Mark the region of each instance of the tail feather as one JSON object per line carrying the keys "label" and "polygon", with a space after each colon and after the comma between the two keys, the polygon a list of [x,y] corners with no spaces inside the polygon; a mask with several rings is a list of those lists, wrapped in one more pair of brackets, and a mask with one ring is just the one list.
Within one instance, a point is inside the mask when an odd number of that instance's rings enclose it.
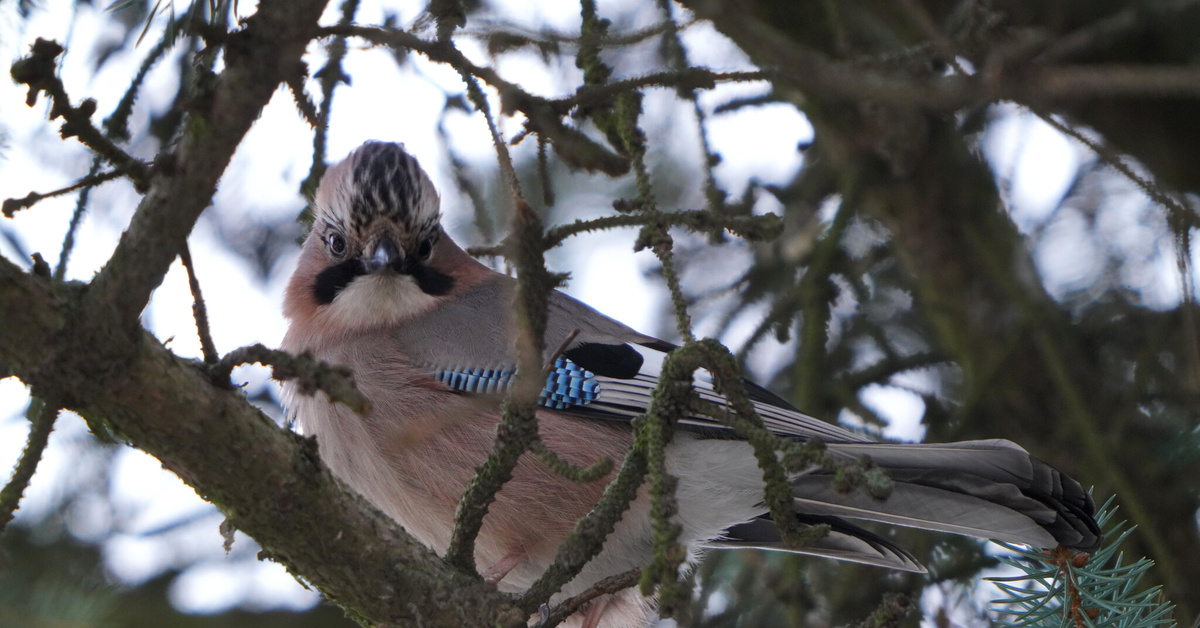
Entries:
{"label": "tail feather", "polygon": [[822,524],[830,526],[828,533],[810,546],[799,548],[791,548],[784,543],[774,522],[766,515],[730,528],[723,538],[707,542],[705,547],[727,549],[746,549],[750,548],[792,552],[925,574],[926,568],[909,552],[889,539],[837,518],[805,514],[796,516],[802,527]]}
{"label": "tail feather", "polygon": [[829,475],[815,472],[798,475],[791,482],[798,512],[862,519],[1046,547],[1059,545],[1088,551],[1097,548],[1102,538],[1094,520],[1095,507],[1089,494],[1077,482],[1035,458],[1010,441],[992,440],[945,444],[837,443],[828,445],[832,453],[849,458],[867,456],[891,475],[895,485],[891,496],[885,500],[876,500],[858,490],[840,494],[832,488]]}

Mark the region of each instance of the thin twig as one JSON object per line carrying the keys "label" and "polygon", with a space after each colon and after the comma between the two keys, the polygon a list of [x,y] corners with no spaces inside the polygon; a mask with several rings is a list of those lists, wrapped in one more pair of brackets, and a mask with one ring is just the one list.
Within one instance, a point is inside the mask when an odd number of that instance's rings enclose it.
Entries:
{"label": "thin twig", "polygon": [[767,81],[773,77],[773,73],[766,71],[747,71],[721,72],[694,66],[649,74],[594,86],[586,85],[579,88],[574,95],[550,101],[553,106],[561,111],[568,111],[577,106],[601,102],[614,96],[648,87],[670,87],[687,90],[702,89],[713,89],[718,83]]}
{"label": "thin twig", "polygon": [[[89,174],[71,185],[54,191],[44,193],[30,192],[26,197],[19,199],[8,199],[4,201],[0,211],[5,217],[10,218],[18,211],[28,208],[42,200],[66,194],[82,188],[89,188],[114,179],[124,176],[128,173],[119,168],[101,173]],[[148,166],[140,161],[136,162],[142,166]]]}
{"label": "thin twig", "polygon": [[213,365],[219,362],[220,358],[212,339],[204,300],[201,293],[201,288],[195,272],[193,262],[188,245],[185,241],[180,251],[180,259],[187,272],[190,288],[193,298],[193,311],[205,364]]}
{"label": "thin twig", "polygon": [[[54,279],[61,282],[65,277],[67,267],[75,242],[75,235],[87,206],[92,186],[87,184],[81,190],[66,233],[64,239],[58,262],[54,272]],[[93,156],[92,163],[87,177],[93,177],[98,174],[101,163],[99,156]]]}
{"label": "thin twig", "polygon": [[677,212],[661,212],[653,216],[637,213],[601,217],[593,219],[578,219],[571,223],[554,227],[548,230],[545,238],[548,246],[556,246],[571,236],[589,232],[629,226],[645,226],[651,224],[674,227],[680,226],[695,232],[710,232],[715,229],[723,229],[751,242],[775,238],[782,230],[782,221],[777,215],[769,214],[760,216],[746,215],[723,215],[704,210],[686,210]]}
{"label": "thin twig", "polygon": [[[346,56],[347,48],[345,36],[335,36],[329,47],[329,55],[326,64],[316,75],[320,82],[323,99],[314,124],[313,152],[312,163],[309,174],[301,185],[301,193],[307,198],[313,197],[325,169],[326,146],[329,122],[336,86],[349,81],[342,68],[342,62]],[[359,4],[359,0],[345,0],[341,6],[342,14],[338,24],[343,27],[352,23]]]}
{"label": "thin twig", "polygon": [[554,369],[554,365],[557,360],[567,349],[574,340],[580,333],[580,329],[574,329],[560,344],[556,350],[548,357],[543,367],[543,376],[548,375]]}
{"label": "thin twig", "polygon": [[26,446],[15,468],[11,479],[0,493],[0,534],[13,518],[23,494],[31,479],[42,456],[59,410],[58,405],[35,399],[32,403],[32,423]]}
{"label": "thin twig", "polygon": [[1200,336],[1197,329],[1196,313],[1197,303],[1194,287],[1195,275],[1191,259],[1192,249],[1191,228],[1186,225],[1178,225],[1176,229],[1176,254],[1181,284],[1181,299],[1180,308],[1182,312],[1185,343],[1184,351],[1189,367],[1192,388],[1200,388]]}
{"label": "thin twig", "polygon": [[97,106],[95,100],[85,99],[78,107],[72,106],[62,82],[56,74],[56,58],[64,49],[56,42],[38,38],[31,48],[31,54],[13,64],[11,72],[14,81],[29,86],[26,104],[33,107],[40,92],[46,92],[52,101],[49,119],[53,120],[61,116],[65,120],[59,132],[63,138],[75,137],[132,179],[139,190],[144,191],[148,185],[150,172],[147,165],[124,152],[89,121]]}
{"label": "thin twig", "polygon": [[[544,260],[543,230],[540,218],[525,202],[506,144],[500,134],[485,96],[475,77],[460,69],[471,101],[484,116],[493,141],[502,175],[510,190],[516,205],[510,237],[516,244],[512,259],[518,271],[518,280],[513,302],[517,323],[517,374],[513,388],[501,406],[502,415],[492,450],[466,487],[455,512],[454,525],[445,558],[448,563],[465,572],[475,572],[475,543],[489,509],[502,487],[509,481],[520,458],[538,440],[537,401],[546,380],[542,373],[549,294],[559,281],[546,270]],[[448,38],[442,44],[449,49],[454,50]]]}
{"label": "thin twig", "polygon": [[1153,181],[1136,173],[1130,165],[1114,150],[1100,142],[1093,140],[1077,129],[1059,121],[1050,115],[1035,110],[1032,112],[1053,128],[1077,140],[1136,185],[1152,199],[1167,209],[1176,221],[1193,228],[1200,227],[1200,222],[1195,212],[1188,209],[1182,203],[1166,192]]}
{"label": "thin twig", "polygon": [[642,569],[633,569],[628,571],[608,577],[599,581],[587,590],[564,601],[555,606],[543,622],[538,624],[537,628],[553,628],[580,610],[583,606],[601,596],[618,593],[635,585],[641,576]]}
{"label": "thin twig", "polygon": [[1194,383],[1200,378],[1200,336],[1197,332],[1194,310],[1196,301],[1192,283],[1194,279],[1191,264],[1190,229],[1200,228],[1200,218],[1194,208],[1185,206],[1184,202],[1171,195],[1155,182],[1136,173],[1119,153],[1103,143],[1090,138],[1078,129],[1059,121],[1045,113],[1034,111],[1035,115],[1057,130],[1075,139],[1091,150],[1104,161],[1136,185],[1153,200],[1165,208],[1176,233],[1176,254],[1182,285],[1181,305],[1186,343],[1185,353]]}
{"label": "thin twig", "polygon": [[530,94],[518,85],[503,79],[493,68],[476,65],[457,49],[445,42],[425,40],[413,34],[394,28],[372,27],[340,24],[321,28],[318,36],[353,36],[378,44],[415,51],[426,56],[432,61],[443,63],[486,82],[499,92],[507,111],[511,109],[532,115],[538,105],[548,105],[560,114],[564,114],[572,108],[605,100],[615,95],[647,87],[675,87],[710,88],[721,82],[766,81],[772,74],[764,71],[721,72],[699,67],[678,71],[659,72],[600,85],[583,85],[574,94],[555,100],[549,100]]}
{"label": "thin twig", "polygon": [[296,356],[283,351],[270,349],[260,343],[232,350],[210,368],[215,380],[227,384],[233,368],[237,365],[256,362],[272,367],[274,379],[281,381],[295,380],[300,394],[312,395],[319,390],[325,392],[331,400],[342,404],[361,415],[367,414],[371,410],[370,402],[357,390],[352,371],[347,367],[320,362],[307,353]]}
{"label": "thin twig", "polygon": [[171,44],[165,35],[153,49],[152,49],[142,63],[137,73],[126,90],[117,106],[105,120],[103,124],[107,135],[115,139],[128,139],[128,119],[132,114],[133,107],[145,78],[156,63],[161,59]]}
{"label": "thin twig", "polygon": [[[473,23],[477,24],[480,28],[461,31],[459,35],[484,40],[502,37],[511,40],[528,40],[535,43],[544,43],[581,45],[583,37],[556,32],[546,29],[536,31],[522,27],[521,25],[498,20],[480,19],[472,19]],[[696,24],[697,20],[691,19],[685,22],[679,23],[667,21],[625,34],[613,35],[608,34],[596,40],[595,45],[604,48],[608,48],[638,44],[648,39],[661,35],[669,29],[685,30]]]}
{"label": "thin twig", "polygon": [[285,83],[294,97],[293,98],[298,110],[308,123],[311,126],[315,129],[320,123],[318,110],[311,98],[307,93],[305,86],[306,73],[302,72],[295,72],[285,77]]}

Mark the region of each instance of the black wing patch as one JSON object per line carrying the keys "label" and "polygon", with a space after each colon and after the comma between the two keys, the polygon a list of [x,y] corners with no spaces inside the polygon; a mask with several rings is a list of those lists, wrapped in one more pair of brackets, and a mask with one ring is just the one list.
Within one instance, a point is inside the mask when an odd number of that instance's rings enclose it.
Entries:
{"label": "black wing patch", "polygon": [[585,343],[564,352],[565,357],[585,369],[597,375],[619,379],[632,379],[638,375],[644,361],[643,356],[636,350],[627,344],[616,345],[595,343]]}
{"label": "black wing patch", "polygon": [[638,343],[648,348],[664,353],[668,353],[673,350],[678,348],[678,345],[665,341],[655,339],[650,341]]}
{"label": "black wing patch", "polygon": [[743,378],[743,382],[746,388],[747,394],[752,401],[796,412],[799,412],[793,405],[769,390],[747,379]]}
{"label": "black wing patch", "polygon": [[[796,408],[790,403],[769,390],[743,377],[744,383],[749,397],[752,401],[769,405],[790,411],[799,412]],[[672,343],[660,340],[652,340],[654,341],[638,343],[643,346],[660,352],[667,353],[679,347]]]}

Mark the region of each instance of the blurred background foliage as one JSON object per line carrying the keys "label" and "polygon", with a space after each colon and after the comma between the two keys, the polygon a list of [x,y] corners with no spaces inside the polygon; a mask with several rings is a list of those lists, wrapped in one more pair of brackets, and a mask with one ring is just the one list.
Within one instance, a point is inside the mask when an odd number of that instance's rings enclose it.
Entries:
{"label": "blurred background foliage", "polygon": [[[929,441],[1007,437],[1094,488],[1099,502],[1113,493],[1136,532],[1128,549],[1157,561],[1150,579],[1164,585],[1184,626],[1200,611],[1200,366],[1191,247],[1200,182],[1200,108],[1171,72],[1200,79],[1200,3],[1190,1],[862,0],[628,1],[597,6],[608,32],[592,38],[511,20],[505,1],[433,2],[430,11],[461,10],[467,24],[455,37],[475,41],[491,63],[514,55],[559,70],[549,93],[566,95],[580,45],[597,45],[617,78],[689,67],[688,31],[731,42],[767,74],[753,89],[720,98],[690,87],[650,90],[640,125],[649,138],[648,166],[660,207],[782,214],[786,229],[775,241],[751,245],[715,234],[677,236],[675,251],[701,332],[723,338],[773,388],[804,411],[882,435],[897,413],[879,400],[916,402],[922,430]],[[237,608],[207,615],[181,612],[170,602],[171,585],[200,555],[182,551],[152,577],[132,585],[113,574],[101,548],[129,514],[107,502],[115,447],[83,436],[73,439],[76,472],[57,484],[53,504],[19,520],[0,539],[0,626],[350,626],[330,604],[304,610]],[[929,578],[785,555],[741,551],[712,553],[696,570],[696,600],[677,621],[689,626],[841,625],[866,619],[887,592],[903,592],[921,604],[904,622],[939,626],[988,624],[977,578],[998,565],[983,542],[945,535],[887,529],[931,568]],[[719,171],[729,158],[710,130],[724,118],[779,107],[795,108],[812,125],[813,135],[793,138],[802,165],[781,182],[723,186]],[[515,158],[528,199],[553,223],[567,222],[635,194],[632,175],[613,179],[576,170],[573,156],[540,155],[529,136]],[[455,151],[454,116],[471,110],[461,91],[444,91],[439,131],[458,190],[442,190],[445,201],[470,208],[474,240],[484,245],[501,239],[512,202],[492,160]],[[151,50],[165,20],[175,23],[191,14],[232,22],[253,7],[199,2],[196,6],[140,0],[105,13],[104,35],[64,42],[73,55],[88,55],[98,76],[116,51]],[[265,286],[301,233],[289,212],[253,216],[225,199],[207,213],[205,228]],[[1022,143],[1035,125],[1043,133],[1066,133],[1078,148],[1077,166],[1057,197],[1034,211],[1014,197]],[[177,94],[133,121],[129,151],[149,156],[175,136],[203,42],[182,25],[164,65],[179,77]],[[215,547],[219,514],[207,509],[143,534],[165,537],[203,527]],[[0,0],[7,34],[32,40],[21,24],[46,7],[36,0]],[[604,265],[579,242],[549,257],[556,270]],[[669,303],[660,293],[644,301],[659,312],[658,335],[673,340]],[[253,401],[277,414],[275,389],[260,381],[246,388]],[[9,250],[27,257],[20,230],[0,222]],[[230,562],[253,563],[253,543],[236,542]],[[434,18],[425,13],[413,28],[431,37]],[[411,68],[414,55],[395,53],[395,64]],[[92,213],[130,211],[95,202]],[[595,140],[604,139],[591,123],[580,123]],[[319,74],[307,83],[317,99]],[[1132,67],[1132,75],[1102,71]]]}

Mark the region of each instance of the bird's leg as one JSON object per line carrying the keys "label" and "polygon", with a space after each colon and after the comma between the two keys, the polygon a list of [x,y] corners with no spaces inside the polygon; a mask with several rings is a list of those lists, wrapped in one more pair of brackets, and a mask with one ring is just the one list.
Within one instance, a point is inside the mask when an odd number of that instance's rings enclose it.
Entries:
{"label": "bird's leg", "polygon": [[589,608],[582,624],[581,628],[596,628],[598,625],[603,614],[611,599],[611,596],[604,596],[594,602],[594,604]]}
{"label": "bird's leg", "polygon": [[525,556],[524,551],[517,550],[509,553],[487,569],[481,574],[489,584],[496,584],[512,571]]}

